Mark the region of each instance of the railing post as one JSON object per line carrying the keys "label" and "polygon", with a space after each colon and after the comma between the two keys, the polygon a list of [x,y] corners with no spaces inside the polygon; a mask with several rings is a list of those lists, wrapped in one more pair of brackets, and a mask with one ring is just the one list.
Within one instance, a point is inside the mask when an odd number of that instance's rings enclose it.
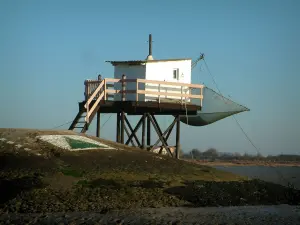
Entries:
{"label": "railing post", "polygon": [[89,100],[88,99],[88,81],[86,80],[84,81],[85,89],[85,94],[84,92],[85,97],[85,101]]}
{"label": "railing post", "polygon": [[179,159],[179,155],[181,150],[180,147],[181,149],[180,142],[180,115],[177,115],[176,118],[177,121],[175,122],[177,123],[176,128],[176,158]]}
{"label": "railing post", "polygon": [[182,98],[183,90],[183,86],[181,86],[181,104],[183,104],[183,96]]}
{"label": "railing post", "polygon": [[[100,85],[102,80],[102,77],[99,73],[98,77],[98,81],[99,81],[98,85]],[[96,96],[98,98],[102,92],[103,90],[103,88],[101,88],[99,92]]]}
{"label": "railing post", "polygon": [[201,97],[200,102],[201,107],[202,107],[203,101],[203,87],[201,87],[200,90]]}
{"label": "railing post", "polygon": [[[136,102],[138,102],[139,98],[139,81],[137,78],[136,83]],[[145,89],[146,89],[146,88],[145,87]]]}
{"label": "railing post", "polygon": [[[124,144],[124,139],[125,123],[125,113],[123,108],[122,107],[121,116],[121,143]],[[125,83],[126,77],[124,73],[122,76],[122,101],[125,101],[125,98],[126,82]]]}
{"label": "railing post", "polygon": [[126,81],[126,76],[124,73],[122,76],[122,101],[125,101],[125,96],[126,84],[125,79]]}
{"label": "railing post", "polygon": [[158,93],[159,91],[158,99],[159,104],[160,102],[160,84],[158,84]]}
{"label": "railing post", "polygon": [[85,94],[86,110],[86,115],[85,120],[88,124],[89,122],[89,115],[88,117],[89,109],[89,104],[86,103],[88,103],[87,100],[88,102],[89,92],[89,85],[88,80],[85,80],[84,85],[85,83]]}
{"label": "railing post", "polygon": [[107,90],[106,84],[106,80],[104,78],[104,86],[103,84],[104,88],[103,86],[104,92],[104,101],[108,100],[107,99],[107,94],[106,90]]}

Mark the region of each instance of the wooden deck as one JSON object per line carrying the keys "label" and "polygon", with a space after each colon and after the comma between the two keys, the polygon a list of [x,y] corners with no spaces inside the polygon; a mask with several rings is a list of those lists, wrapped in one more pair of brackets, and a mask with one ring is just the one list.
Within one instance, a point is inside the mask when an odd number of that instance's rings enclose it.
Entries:
{"label": "wooden deck", "polygon": [[[160,81],[141,79],[127,79],[124,74],[121,79],[108,78],[104,79],[98,76],[98,80],[85,80],[85,101],[80,104],[80,110],[84,110],[86,112],[85,121],[89,124],[95,112],[99,111],[99,113],[117,113],[121,111],[130,114],[141,114],[148,113],[166,115],[178,115],[182,114],[195,115],[197,111],[201,109],[203,97],[203,85]],[[193,98],[200,102],[198,105],[191,105],[190,103]],[[144,87],[150,84],[156,86],[155,90]],[[192,94],[189,92],[198,88],[198,94]],[[176,100],[178,102],[168,102],[168,99]],[[173,90],[177,88],[177,92]]]}
{"label": "wooden deck", "polygon": [[[170,156],[179,158],[180,140],[180,119],[181,115],[196,115],[199,110],[201,110],[203,98],[203,90],[204,86],[200,84],[192,84],[149,80],[143,79],[127,79],[124,74],[121,79],[117,79],[107,78],[102,80],[100,76],[95,80],[85,80],[85,100],[79,103],[79,110],[69,129],[72,130],[79,128],[81,133],[85,133],[88,129],[95,116],[97,117],[96,136],[100,138],[100,117],[101,113],[117,114],[116,138],[116,142],[128,145],[128,144],[152,151],[157,150],[160,154],[165,149]],[[165,131],[162,131],[155,117],[157,115],[169,115],[174,116],[174,120]],[[172,147],[168,142],[168,138],[176,124],[176,152],[172,151]],[[127,115],[140,115],[140,120],[134,127],[127,118]],[[151,145],[151,130],[153,127],[159,138],[154,145]],[[136,134],[140,127],[142,127],[141,141]],[[129,140],[125,141],[125,133],[127,134]],[[192,90],[197,90],[193,95]],[[199,104],[192,104],[192,101]],[[162,146],[157,145],[161,142]]]}
{"label": "wooden deck", "polygon": [[[187,104],[185,105],[180,103],[168,102],[152,102],[150,101],[146,102],[124,101],[103,100],[96,106],[95,111],[99,111],[101,113],[118,113],[121,111],[123,111],[129,115],[142,115],[145,113],[151,113],[157,115],[196,115],[198,110],[201,110],[201,106],[199,106],[192,104]],[[87,101],[79,102],[79,111],[86,111],[85,105]],[[96,103],[96,99],[90,102],[90,108]]]}

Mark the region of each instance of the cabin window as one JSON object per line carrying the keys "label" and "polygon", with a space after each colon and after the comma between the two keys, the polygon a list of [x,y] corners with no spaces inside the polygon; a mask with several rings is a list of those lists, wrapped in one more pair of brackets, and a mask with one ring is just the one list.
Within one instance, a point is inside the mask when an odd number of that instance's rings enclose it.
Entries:
{"label": "cabin window", "polygon": [[177,79],[178,81],[179,77],[179,69],[177,68],[178,69],[173,69],[173,79]]}

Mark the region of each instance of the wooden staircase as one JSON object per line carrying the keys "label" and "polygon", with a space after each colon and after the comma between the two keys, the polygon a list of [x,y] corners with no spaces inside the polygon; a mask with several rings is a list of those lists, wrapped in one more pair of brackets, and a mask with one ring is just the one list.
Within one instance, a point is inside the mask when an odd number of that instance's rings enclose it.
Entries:
{"label": "wooden staircase", "polygon": [[[96,81],[85,81],[90,83],[88,84],[90,85],[85,85],[86,89],[85,92],[86,102],[84,106],[84,109],[79,109],[79,111],[69,128],[69,130],[80,129],[80,133],[84,133],[88,130],[89,126],[96,114],[100,106],[100,102],[102,99],[106,99],[105,91],[106,87],[106,81],[104,80],[98,80]],[[91,106],[90,104],[93,102]]]}
{"label": "wooden staircase", "polygon": [[79,111],[69,128],[69,130],[80,129],[80,133],[85,133],[88,129],[89,125],[84,119],[86,116],[86,112],[83,111]]}

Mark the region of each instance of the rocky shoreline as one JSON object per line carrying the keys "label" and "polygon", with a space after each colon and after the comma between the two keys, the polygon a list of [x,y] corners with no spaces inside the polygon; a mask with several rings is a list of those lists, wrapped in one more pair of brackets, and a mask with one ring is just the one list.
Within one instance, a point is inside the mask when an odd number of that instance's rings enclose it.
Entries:
{"label": "rocky shoreline", "polygon": [[250,224],[257,225],[273,224],[288,225],[295,225],[300,224],[300,207],[287,205],[273,205],[269,206],[246,206],[224,207],[187,208],[158,208],[154,209],[148,208],[132,210],[115,210],[104,214],[97,212],[82,212],[60,213],[34,214],[4,214],[0,216],[0,224],[45,224],[49,225],[54,224],[70,224],[74,225],[81,224],[108,224],[121,225],[130,224],[134,225],[147,224],[178,224],[176,225],[190,224],[217,225],[215,224],[229,225],[233,225],[237,224],[242,225]]}
{"label": "rocky shoreline", "polygon": [[[259,205],[274,205],[287,204],[297,206],[300,202],[300,191],[293,188],[256,179],[251,179],[203,165],[192,163],[131,148],[103,141],[103,143],[113,146],[116,150],[100,149],[70,152],[47,144],[35,137],[46,132],[38,131],[29,131],[11,130],[0,133],[7,141],[0,143],[0,194],[0,206],[1,224],[65,224],[72,224],[72,219],[78,224],[116,224],[116,219],[128,220],[133,219],[126,224],[141,224],[135,221],[143,219],[143,224],[165,224],[165,221],[171,222],[184,221],[194,217],[202,221],[212,221],[208,218],[219,218],[224,221],[228,215],[225,211],[235,209],[231,206],[260,207]],[[207,207],[217,207],[215,213],[206,214]],[[102,221],[106,215],[110,219],[107,223]],[[223,215],[216,213],[219,210],[225,210]],[[195,207],[206,207],[204,211],[198,208],[193,211]],[[70,214],[70,220],[64,221]],[[7,142],[14,142],[14,146]],[[20,143],[24,148],[18,147]],[[55,220],[62,217],[61,221]],[[93,214],[94,218],[89,219]],[[183,218],[178,216],[183,214]]]}
{"label": "rocky shoreline", "polygon": [[235,161],[217,161],[199,160],[191,160],[183,159],[186,161],[193,163],[210,166],[260,166],[279,167],[300,167],[300,162],[276,162],[258,161],[239,160]]}

